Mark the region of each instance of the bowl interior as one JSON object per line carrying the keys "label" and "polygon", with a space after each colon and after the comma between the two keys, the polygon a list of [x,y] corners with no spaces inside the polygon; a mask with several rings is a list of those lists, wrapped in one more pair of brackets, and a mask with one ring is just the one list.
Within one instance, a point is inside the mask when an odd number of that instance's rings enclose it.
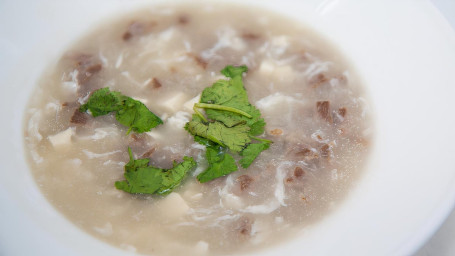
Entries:
{"label": "bowl interior", "polygon": [[[429,2],[382,1],[375,3],[360,3],[354,0],[340,1],[263,1],[256,0],[247,3],[252,7],[259,5],[292,17],[319,32],[339,48],[349,60],[366,85],[375,117],[376,137],[370,161],[365,174],[339,209],[319,223],[302,231],[301,237],[261,254],[268,255],[302,252],[312,255],[333,254],[375,255],[408,254],[414,251],[437,227],[448,213],[455,198],[455,180],[454,165],[451,161],[451,144],[455,139],[455,116],[447,112],[455,107],[455,102],[451,99],[455,92],[452,75],[455,64],[455,34],[448,24]],[[1,135],[1,156],[4,171],[0,173],[0,199],[3,217],[0,221],[3,228],[0,232],[0,252],[10,255],[36,254],[91,255],[119,255],[125,253],[85,234],[56,211],[45,199],[34,182],[26,165],[22,144],[22,118],[26,103],[37,80],[45,68],[74,40],[82,35],[95,24],[114,14],[134,9],[148,3],[141,1],[102,0],[98,1],[57,2],[48,0],[18,2],[7,0],[0,9],[0,29],[5,36],[0,41],[1,113],[5,120]]]}

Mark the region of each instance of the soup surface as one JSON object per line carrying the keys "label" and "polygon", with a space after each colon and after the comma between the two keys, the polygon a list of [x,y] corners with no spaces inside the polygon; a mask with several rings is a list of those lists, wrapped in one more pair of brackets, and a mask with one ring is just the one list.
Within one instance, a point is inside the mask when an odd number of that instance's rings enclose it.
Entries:
{"label": "soup surface", "polygon": [[[340,55],[311,31],[289,20],[264,11],[222,5],[182,6],[160,6],[142,10],[106,24],[72,46],[43,77],[32,97],[25,116],[25,143],[32,172],[41,190],[52,204],[77,226],[96,237],[124,249],[146,254],[177,255],[231,254],[257,250],[293,237],[331,211],[342,201],[360,173],[368,151],[371,134],[370,113],[360,84]],[[228,65],[246,65],[249,69],[243,78],[250,102],[260,110],[266,123],[264,134],[258,137],[273,141],[269,149],[262,152],[249,167],[206,183],[199,183],[195,177],[207,168],[205,147],[195,142],[193,136],[183,128],[191,118],[194,103],[198,102],[201,91],[219,79],[226,79],[219,71]],[[192,156],[198,165],[173,192],[167,196],[130,194],[115,188],[114,182],[124,179],[124,166],[129,161],[128,146],[137,158],[150,158],[151,165],[170,169],[174,160],[181,161],[184,156]],[[95,118],[78,110],[94,90],[106,87],[142,102],[163,120],[163,124],[145,133],[127,133],[128,129],[117,122],[113,113]]]}

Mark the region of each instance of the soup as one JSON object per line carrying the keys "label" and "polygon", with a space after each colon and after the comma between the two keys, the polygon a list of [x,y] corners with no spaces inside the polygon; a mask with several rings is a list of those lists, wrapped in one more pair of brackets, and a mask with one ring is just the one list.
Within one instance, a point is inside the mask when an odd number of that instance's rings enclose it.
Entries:
{"label": "soup", "polygon": [[[298,232],[315,223],[335,209],[352,187],[360,173],[368,152],[372,132],[370,114],[362,86],[340,54],[310,30],[272,13],[233,6],[216,4],[201,6],[186,5],[159,6],[139,11],[103,25],[72,46],[42,78],[33,94],[25,115],[25,143],[31,170],[42,192],[57,209],[76,225],[97,238],[129,251],[157,255],[206,255],[239,253],[262,249],[297,236]],[[219,72],[228,65],[249,67],[242,80],[250,103],[259,109],[265,122],[265,130],[259,139],[273,142],[249,166],[202,184],[196,177],[207,169],[206,147],[197,142],[184,127],[192,118],[194,104],[200,101],[201,92],[219,79],[229,80]],[[135,159],[148,158],[153,166],[168,169],[185,157],[192,157],[197,165],[169,195],[131,194],[118,189],[113,185],[124,178],[125,165],[130,161],[129,147]],[[140,101],[164,122],[146,133],[132,132],[117,121],[114,113],[97,117],[80,111],[80,106],[88,101],[94,91],[106,87]]]}

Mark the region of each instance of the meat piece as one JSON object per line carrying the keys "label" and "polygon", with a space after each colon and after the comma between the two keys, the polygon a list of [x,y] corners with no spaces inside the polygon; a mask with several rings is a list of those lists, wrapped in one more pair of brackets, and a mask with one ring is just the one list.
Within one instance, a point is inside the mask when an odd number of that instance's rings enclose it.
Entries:
{"label": "meat piece", "polygon": [[150,155],[147,155],[147,150],[151,150],[149,149],[152,148],[149,144],[148,135],[144,133],[139,134],[137,133],[131,133],[128,137],[128,147],[130,147],[133,151],[134,152],[138,152],[138,156],[142,153],[141,157],[146,157],[150,158]]}
{"label": "meat piece", "polygon": [[80,113],[79,108],[76,108],[70,120],[71,123],[78,125],[82,125],[86,124],[89,118],[89,115],[86,113],[81,112]]}
{"label": "meat piece", "polygon": [[246,40],[255,40],[261,38],[261,36],[257,34],[250,32],[246,32],[242,34],[241,37]]}
{"label": "meat piece", "polygon": [[288,173],[285,179],[285,184],[289,190],[288,192],[292,194],[292,193],[296,192],[300,193],[303,192],[305,180],[303,178],[305,174],[305,172],[302,167],[298,166],[296,166],[293,171],[291,169]]}
{"label": "meat piece", "polygon": [[245,216],[239,218],[235,226],[235,230],[242,236],[250,236],[251,234],[253,221],[249,218]]}
{"label": "meat piece", "polygon": [[158,89],[162,87],[162,84],[157,78],[153,78],[148,85],[148,87],[152,88],[153,89]]}
{"label": "meat piece", "polygon": [[313,77],[309,80],[309,85],[314,88],[316,88],[325,83],[329,81],[331,79],[329,79],[323,74],[321,73]]}
{"label": "meat piece", "polygon": [[320,151],[321,156],[325,158],[326,158],[330,157],[331,153],[331,149],[330,145],[326,144],[325,144],[321,146],[319,151]]}
{"label": "meat piece", "polygon": [[150,158],[154,152],[155,152],[156,148],[152,148],[150,149],[143,154],[142,154],[141,158]]}
{"label": "meat piece", "polygon": [[304,170],[300,167],[296,167],[294,170],[294,175],[296,178],[300,178],[305,174]]}
{"label": "meat piece", "polygon": [[236,180],[240,185],[240,190],[243,191],[249,188],[250,185],[254,180],[251,176],[247,175],[240,175]]}
{"label": "meat piece", "polygon": [[77,80],[80,84],[84,84],[89,79],[96,73],[100,71],[102,69],[102,65],[100,61],[96,58],[91,55],[81,54],[75,58],[77,72],[78,70]]}
{"label": "meat piece", "polygon": [[188,15],[183,14],[179,16],[178,19],[178,23],[182,25],[185,25],[189,23],[190,19]]}
{"label": "meat piece", "polygon": [[341,107],[343,108],[339,108],[337,112],[337,114],[344,118],[346,115],[347,111],[345,107]]}
{"label": "meat piece", "polygon": [[126,31],[123,35],[122,38],[124,41],[128,41],[134,37],[143,35],[150,32],[152,28],[156,26],[158,24],[155,22],[147,22],[135,21],[131,23],[130,24]]}
{"label": "meat piece", "polygon": [[296,156],[306,161],[314,160],[319,158],[319,156],[317,152],[311,148],[307,147],[300,147],[294,151],[295,156]]}
{"label": "meat piece", "polygon": [[76,70],[78,71],[77,76],[77,80],[80,85],[85,84],[93,75],[97,73],[102,69],[102,65],[100,60],[92,55],[88,54],[80,53],[81,54],[76,54],[70,57],[75,61]]}
{"label": "meat piece", "polygon": [[67,108],[69,110],[76,108],[76,107],[79,108],[80,104],[74,101],[70,102],[63,102],[62,105],[63,108]]}
{"label": "meat piece", "polygon": [[274,129],[270,131],[270,134],[273,135],[277,136],[278,135],[282,135],[283,134],[283,130],[279,129]]}
{"label": "meat piece", "polygon": [[188,53],[187,55],[193,59],[198,66],[199,66],[205,70],[207,68],[208,62],[201,57],[192,53]]}
{"label": "meat piece", "polygon": [[343,122],[347,113],[347,109],[344,107],[340,107],[342,108],[337,109],[339,110],[333,111],[333,117],[334,121],[338,123]]}
{"label": "meat piece", "polygon": [[[97,77],[100,72],[103,68],[102,62],[97,55],[90,54],[78,52],[68,52],[62,59],[60,65],[65,68],[65,74],[63,78],[65,82],[65,88],[68,92],[75,93],[80,97],[85,97],[91,92],[101,87],[102,85]],[[70,85],[66,85],[68,81]]]}
{"label": "meat piece", "polygon": [[317,112],[320,118],[325,120],[330,123],[334,122],[330,113],[330,102],[328,101],[318,101],[316,104],[316,106]]}
{"label": "meat piece", "polygon": [[147,140],[149,137],[150,136],[144,133],[131,133],[130,136],[133,141],[134,142],[138,142],[144,145],[147,143]]}

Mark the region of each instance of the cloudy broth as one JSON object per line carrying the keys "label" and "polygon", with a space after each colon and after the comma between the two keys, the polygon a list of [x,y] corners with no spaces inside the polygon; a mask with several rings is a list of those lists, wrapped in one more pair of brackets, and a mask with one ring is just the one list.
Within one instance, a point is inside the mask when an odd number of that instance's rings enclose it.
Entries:
{"label": "cloudy broth", "polygon": [[[371,116],[361,85],[340,54],[311,31],[292,21],[268,12],[226,5],[197,6],[181,5],[148,8],[105,24],[72,46],[42,78],[31,99],[25,115],[25,141],[30,167],[38,185],[49,201],[74,224],[97,238],[124,249],[141,253],[161,255],[199,255],[230,254],[262,249],[286,240],[333,211],[347,194],[362,170],[371,141]],[[202,184],[195,177],[207,167],[204,148],[183,127],[191,118],[193,105],[204,88],[225,77],[219,73],[226,65],[246,65],[249,69],[243,78],[250,102],[260,110],[266,123],[264,138],[273,141],[269,149],[262,152],[250,167]],[[170,169],[174,160],[181,161],[184,156],[191,156],[199,163],[178,188],[166,196],[131,194],[115,189],[114,182],[123,179],[124,167],[129,160],[127,147],[131,148],[136,158],[149,157],[153,166]],[[92,92],[105,86],[142,102],[165,123],[143,134],[127,133],[128,129],[117,122],[113,114],[95,118],[78,110]]]}

